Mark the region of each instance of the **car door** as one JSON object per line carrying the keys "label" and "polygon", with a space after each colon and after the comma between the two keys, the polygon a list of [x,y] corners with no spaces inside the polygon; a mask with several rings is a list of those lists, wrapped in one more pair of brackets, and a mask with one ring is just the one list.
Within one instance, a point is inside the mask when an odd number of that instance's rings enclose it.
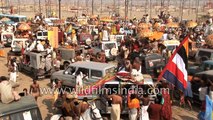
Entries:
{"label": "car door", "polygon": [[75,74],[76,70],[76,67],[72,66],[70,66],[65,70],[64,71],[62,77],[61,75],[61,79],[62,81],[64,86],[75,87],[76,83],[76,78]]}

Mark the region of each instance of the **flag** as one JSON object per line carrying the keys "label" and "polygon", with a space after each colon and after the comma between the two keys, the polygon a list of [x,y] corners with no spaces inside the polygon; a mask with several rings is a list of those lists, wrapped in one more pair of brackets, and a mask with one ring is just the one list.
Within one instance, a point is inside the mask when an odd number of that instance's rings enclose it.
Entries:
{"label": "flag", "polygon": [[213,108],[212,104],[213,106],[212,100],[208,97],[210,96],[206,95],[206,107],[205,116],[205,120],[212,120],[212,106]]}
{"label": "flag", "polygon": [[161,80],[163,76],[167,81],[168,81],[177,87],[179,90],[183,91],[187,88],[188,72],[187,74],[188,60],[188,35],[180,44],[176,49],[170,58],[167,64],[161,73],[158,78],[158,80]]}

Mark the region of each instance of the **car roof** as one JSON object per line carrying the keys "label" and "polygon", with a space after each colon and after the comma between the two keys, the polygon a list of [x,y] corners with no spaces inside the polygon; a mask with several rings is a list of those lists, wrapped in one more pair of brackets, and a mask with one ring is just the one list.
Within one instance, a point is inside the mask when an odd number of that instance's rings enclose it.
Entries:
{"label": "car roof", "polygon": [[213,77],[213,70],[210,70],[201,72],[195,74],[195,76],[199,76],[206,75],[208,77]]}
{"label": "car roof", "polygon": [[206,64],[208,64],[213,65],[213,60],[207,60],[203,62]]}
{"label": "car roof", "polygon": [[[104,83],[107,85],[117,85],[115,84],[119,85],[117,84],[130,85],[135,85],[135,84],[129,81],[127,83],[126,81],[122,82],[122,80],[118,80],[117,79]],[[149,74],[143,74],[144,80],[143,86],[144,85],[154,85],[154,84],[153,80]]]}
{"label": "car roof", "polygon": [[3,116],[10,115],[8,114],[13,114],[18,112],[22,112],[28,110],[36,108],[38,108],[37,104],[33,96],[23,96],[25,97],[20,97],[22,98],[18,101],[15,101],[11,103],[7,104],[0,103],[0,117]]}
{"label": "car roof", "polygon": [[199,48],[198,51],[202,51],[213,52],[213,49],[201,48]]}
{"label": "car roof", "polygon": [[115,65],[107,63],[94,62],[90,61],[79,61],[81,62],[76,62],[71,64],[70,66],[80,67],[81,68],[85,68],[97,70],[101,70],[110,68],[115,67]]}

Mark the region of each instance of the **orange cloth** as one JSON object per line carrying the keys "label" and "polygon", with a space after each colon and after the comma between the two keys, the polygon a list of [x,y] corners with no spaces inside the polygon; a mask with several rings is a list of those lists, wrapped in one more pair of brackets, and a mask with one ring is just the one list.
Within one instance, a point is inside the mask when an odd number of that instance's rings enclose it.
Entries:
{"label": "orange cloth", "polygon": [[0,57],[4,57],[5,56],[4,51],[3,49],[0,49]]}
{"label": "orange cloth", "polygon": [[128,106],[130,109],[134,108],[138,109],[136,108],[140,108],[140,103],[138,99],[137,98],[130,100],[130,97],[128,100]]}

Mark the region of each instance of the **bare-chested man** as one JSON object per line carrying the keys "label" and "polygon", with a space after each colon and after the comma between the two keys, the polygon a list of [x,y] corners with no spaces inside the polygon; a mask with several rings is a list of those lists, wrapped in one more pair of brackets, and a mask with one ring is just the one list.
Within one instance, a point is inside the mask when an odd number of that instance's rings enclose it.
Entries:
{"label": "bare-chested man", "polygon": [[118,95],[113,94],[106,97],[110,100],[111,100],[112,106],[111,115],[111,119],[114,120],[120,120],[120,114],[122,111],[122,97]]}
{"label": "bare-chested man", "polygon": [[33,80],[33,84],[31,85],[30,86],[30,91],[29,91],[32,96],[34,96],[36,101],[37,101],[37,99],[40,95],[40,89],[39,85],[36,80]]}

